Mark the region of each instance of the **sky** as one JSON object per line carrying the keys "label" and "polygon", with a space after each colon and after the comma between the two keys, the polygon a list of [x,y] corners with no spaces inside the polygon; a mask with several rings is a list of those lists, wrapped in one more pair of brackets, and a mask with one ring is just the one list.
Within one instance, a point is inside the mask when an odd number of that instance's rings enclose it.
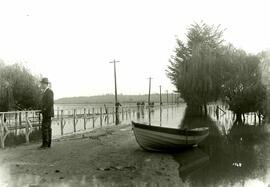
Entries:
{"label": "sky", "polygon": [[20,62],[29,68],[32,73],[49,78],[56,98],[78,96],[87,96],[114,93],[113,64],[108,63],[114,59],[120,61],[117,65],[117,81],[118,93],[127,94],[148,94],[148,77],[153,77],[152,84],[152,92],[159,92],[159,85],[162,85],[162,92],[176,90],[164,72],[169,64],[169,59],[173,53],[176,43],[176,38],[186,41],[185,35],[189,26],[195,22],[203,21],[208,24],[221,25],[221,29],[226,29],[224,39],[228,42],[251,53],[257,53],[270,47],[270,28],[269,24],[270,10],[269,12],[270,2],[261,0],[252,1],[246,0],[226,0],[222,1],[214,0],[195,1],[167,0],[84,0],[18,0],[0,1],[0,59],[9,64]]}

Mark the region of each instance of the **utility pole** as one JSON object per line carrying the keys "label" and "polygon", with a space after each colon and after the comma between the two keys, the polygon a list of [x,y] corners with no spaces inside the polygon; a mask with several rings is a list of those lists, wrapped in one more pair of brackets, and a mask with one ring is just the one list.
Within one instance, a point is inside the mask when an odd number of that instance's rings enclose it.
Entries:
{"label": "utility pole", "polygon": [[114,60],[108,63],[113,63],[114,65],[114,79],[115,93],[115,105],[116,119],[116,124],[120,123],[119,122],[118,115],[118,106],[117,91],[117,84],[116,69],[116,63],[119,62],[121,61],[119,61]]}
{"label": "utility pole", "polygon": [[160,86],[160,107],[162,104],[162,99],[161,92],[161,88],[162,86],[160,84],[159,88]]}
{"label": "utility pole", "polygon": [[149,88],[148,101],[148,105],[150,108],[150,101],[151,87],[151,81],[152,77],[147,78],[149,79]]}
{"label": "utility pole", "polygon": [[108,63],[113,63],[114,65],[114,79],[115,93],[115,105],[116,105],[118,101],[117,98],[117,86],[116,71],[116,63],[119,62],[121,61],[119,61],[114,60]]}

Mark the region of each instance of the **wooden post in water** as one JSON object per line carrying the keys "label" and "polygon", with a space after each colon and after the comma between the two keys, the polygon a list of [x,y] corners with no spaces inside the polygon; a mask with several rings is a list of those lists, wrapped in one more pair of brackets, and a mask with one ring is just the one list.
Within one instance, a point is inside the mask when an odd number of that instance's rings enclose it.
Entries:
{"label": "wooden post in water", "polygon": [[25,112],[26,125],[25,130],[26,128],[26,136],[25,134],[26,138],[26,143],[29,143],[29,132],[28,119],[28,112]]}
{"label": "wooden post in water", "polygon": [[124,107],[122,107],[122,122],[124,119]]}
{"label": "wooden post in water", "polygon": [[108,125],[108,110],[109,110],[104,103],[104,123],[107,123]]}
{"label": "wooden post in water", "polygon": [[115,121],[115,108],[113,108],[112,114],[113,120],[113,124]]}
{"label": "wooden post in water", "polygon": [[100,109],[100,126],[102,127],[103,116],[102,111],[103,113],[102,106]]}
{"label": "wooden post in water", "polygon": [[109,112],[110,112],[108,107],[107,109],[106,107],[106,116],[107,124],[109,124]]}
{"label": "wooden post in water", "polygon": [[15,135],[17,136],[18,120],[18,113],[16,111],[15,116],[15,120],[14,118],[15,126]]}
{"label": "wooden post in water", "polygon": [[151,97],[151,81],[152,77],[149,77],[149,88],[148,101],[148,107],[150,107]]}
{"label": "wooden post in water", "polygon": [[132,109],[128,108],[129,115],[129,119],[131,119],[131,110]]}
{"label": "wooden post in water", "polygon": [[92,120],[93,118],[92,122],[92,126],[94,129],[95,125],[95,108],[92,108]]}
{"label": "wooden post in water", "polygon": [[86,114],[86,108],[84,108],[84,130],[86,130],[86,121],[87,123]]}
{"label": "wooden post in water", "polygon": [[160,107],[162,105],[162,101],[161,88],[162,86],[161,85],[159,86],[160,90]]}
{"label": "wooden post in water", "polygon": [[260,126],[262,122],[262,117],[260,112],[258,110],[257,116],[258,114],[258,122]]}
{"label": "wooden post in water", "polygon": [[[38,123],[40,126],[42,122],[41,121],[41,112],[39,112],[38,115]],[[20,112],[19,115],[20,117]],[[20,125],[20,122],[19,123]]]}
{"label": "wooden post in water", "polygon": [[149,106],[148,111],[148,120],[150,126],[151,124],[151,108]]}
{"label": "wooden post in water", "polygon": [[19,114],[19,125],[21,128],[22,123],[22,119],[21,112]]}
{"label": "wooden post in water", "polygon": [[160,126],[162,126],[162,107],[160,107],[159,111],[160,109],[160,116],[159,114],[160,122]]}
{"label": "wooden post in water", "polygon": [[61,135],[63,135],[64,123],[63,125],[64,121],[63,110],[61,110],[61,119],[60,123],[61,127]]}
{"label": "wooden post in water", "polygon": [[256,126],[256,112],[254,112],[254,123]]}
{"label": "wooden post in water", "polygon": [[74,132],[76,132],[76,109],[74,109],[73,112],[73,122]]}
{"label": "wooden post in water", "polygon": [[168,90],[166,90],[167,102],[167,106],[169,104],[168,95]]}

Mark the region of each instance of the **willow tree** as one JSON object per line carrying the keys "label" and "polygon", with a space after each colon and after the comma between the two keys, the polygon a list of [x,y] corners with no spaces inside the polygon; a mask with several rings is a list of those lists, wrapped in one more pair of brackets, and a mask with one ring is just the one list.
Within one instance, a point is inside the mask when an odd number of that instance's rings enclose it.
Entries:
{"label": "willow tree", "polygon": [[174,55],[170,58],[170,66],[168,66],[167,73],[168,76],[176,87],[181,96],[190,107],[198,109],[204,106],[205,112],[207,112],[206,104],[212,101],[216,101],[219,97],[221,89],[222,79],[222,75],[221,73],[222,67],[220,59],[222,48],[223,38],[223,31],[217,26],[210,26],[202,22],[198,24],[199,23],[192,24],[188,30],[187,37],[187,43],[182,42],[181,40],[177,39],[177,44]]}
{"label": "willow tree", "polygon": [[242,122],[241,114],[252,112],[258,112],[259,116],[265,113],[264,108],[265,103],[266,99],[266,87],[262,83],[262,75],[260,67],[261,60],[259,55],[248,54],[244,51],[231,46],[224,50],[226,58],[226,66],[223,66],[223,74],[225,78],[224,84],[222,86],[222,94],[225,101],[229,106],[231,111],[233,111],[236,115],[236,122]]}
{"label": "willow tree", "polygon": [[0,65],[0,111],[17,110],[32,109],[36,109],[39,107],[40,97],[41,95],[39,87],[39,78],[31,74],[31,72],[27,69],[21,65],[16,64],[12,65],[4,65],[2,62]]}
{"label": "willow tree", "polygon": [[262,62],[260,68],[261,68],[262,76],[262,84],[265,86],[267,94],[266,95],[266,102],[264,102],[265,114],[268,121],[270,121],[270,49],[267,50],[262,52],[263,53],[258,54],[260,57]]}

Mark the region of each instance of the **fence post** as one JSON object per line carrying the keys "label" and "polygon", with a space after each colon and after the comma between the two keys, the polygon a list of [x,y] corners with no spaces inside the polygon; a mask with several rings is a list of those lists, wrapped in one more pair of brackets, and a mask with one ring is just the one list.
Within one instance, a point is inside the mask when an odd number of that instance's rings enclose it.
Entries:
{"label": "fence post", "polygon": [[5,116],[4,118],[4,113],[2,113],[2,115],[0,127],[0,132],[1,144],[1,148],[5,149],[4,148],[4,127],[3,126],[4,120]]}
{"label": "fence post", "polygon": [[18,128],[17,130],[18,126],[18,113],[16,111],[15,116],[15,120],[14,118],[15,122],[14,120],[15,124],[15,134],[17,137],[17,132]]}
{"label": "fence post", "polygon": [[115,121],[115,107],[113,107],[112,110],[113,124]]}
{"label": "fence post", "polygon": [[84,130],[86,130],[86,108],[84,108]]}
{"label": "fence post", "polygon": [[124,119],[124,108],[122,106],[122,122]]}
{"label": "fence post", "polygon": [[22,123],[21,111],[19,114],[19,124],[20,128],[22,124],[21,121]]}
{"label": "fence post", "polygon": [[92,116],[93,114],[92,120],[93,118],[92,122],[92,126],[94,129],[95,125],[95,108],[92,108]]}
{"label": "fence post", "polygon": [[25,113],[26,125],[26,143],[29,143],[29,139],[30,133],[31,133],[33,128],[30,121],[29,120],[28,116],[28,112]]}
{"label": "fence post", "polygon": [[2,113],[2,117],[0,127],[0,129],[1,133],[0,131],[1,141],[1,146],[2,148],[6,147],[4,145],[5,140],[7,136],[10,132],[7,126],[6,127],[5,115],[6,114]]}
{"label": "fence post", "polygon": [[29,138],[28,134],[29,130],[27,123],[28,116],[28,112],[25,112],[26,125],[25,130],[26,128],[26,136],[25,134],[26,138],[26,143],[29,143]]}
{"label": "fence post", "polygon": [[109,111],[110,113],[109,108],[105,108],[105,114],[106,112],[105,116],[106,114],[105,119],[105,123],[106,121],[108,125],[109,123]]}
{"label": "fence post", "polygon": [[103,112],[102,108],[100,108],[100,126],[102,126],[103,116],[102,112]]}
{"label": "fence post", "polygon": [[59,107],[57,107],[57,119],[59,119]]}
{"label": "fence post", "polygon": [[63,130],[64,126],[63,122],[64,122],[63,116],[64,118],[63,114],[63,110],[61,110],[61,135],[63,135]]}
{"label": "fence post", "polygon": [[254,112],[254,123],[256,126],[256,112]]}
{"label": "fence post", "polygon": [[[38,112],[38,124],[41,125],[41,114],[42,113]],[[20,112],[19,115],[20,117]]]}
{"label": "fence post", "polygon": [[74,109],[73,112],[73,120],[74,132],[76,132],[76,109]]}

